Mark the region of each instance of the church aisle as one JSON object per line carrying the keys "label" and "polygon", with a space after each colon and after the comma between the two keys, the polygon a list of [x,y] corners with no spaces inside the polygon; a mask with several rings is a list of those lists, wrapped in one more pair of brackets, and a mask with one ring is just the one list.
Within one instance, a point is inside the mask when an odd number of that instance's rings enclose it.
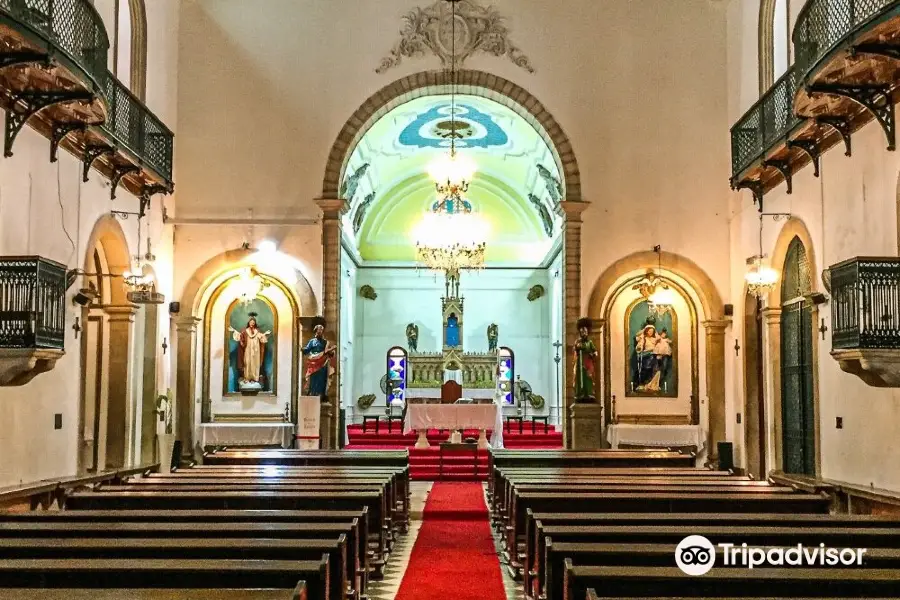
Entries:
{"label": "church aisle", "polygon": [[424,510],[424,520],[395,600],[420,600],[424,598],[453,598],[457,600],[506,600],[507,597],[489,523],[482,485],[477,483],[440,483],[434,483]]}

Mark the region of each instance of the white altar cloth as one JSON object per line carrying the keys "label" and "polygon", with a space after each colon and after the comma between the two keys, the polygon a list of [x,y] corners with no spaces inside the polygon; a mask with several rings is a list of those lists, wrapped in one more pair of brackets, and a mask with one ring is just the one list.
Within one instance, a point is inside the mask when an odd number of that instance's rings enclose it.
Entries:
{"label": "white altar cloth", "polygon": [[200,439],[201,447],[210,446],[239,446],[276,445],[286,448],[293,447],[294,423],[272,422],[270,423],[204,423],[200,425]]}
{"label": "white altar cloth", "polygon": [[493,404],[410,404],[407,408],[406,419],[404,425],[404,433],[417,430],[434,429],[492,429],[495,425],[498,407]]}
{"label": "white altar cloth", "polygon": [[621,445],[646,446],[655,448],[695,446],[699,455],[704,448],[706,441],[706,434],[699,425],[655,425],[633,424],[610,424],[607,431],[607,440],[613,448],[617,448]]}
{"label": "white altar cloth", "polygon": [[[441,388],[408,388],[405,393],[406,398],[441,398]],[[463,396],[468,398],[477,399],[493,398],[495,393],[495,389],[479,389],[465,388],[463,391]]]}

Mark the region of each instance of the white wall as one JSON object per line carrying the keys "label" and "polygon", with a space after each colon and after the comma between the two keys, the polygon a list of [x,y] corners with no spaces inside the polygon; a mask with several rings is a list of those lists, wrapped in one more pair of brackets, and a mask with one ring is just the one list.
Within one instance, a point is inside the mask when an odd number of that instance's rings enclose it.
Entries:
{"label": "white wall", "polygon": [[[444,293],[444,280],[427,270],[376,268],[359,268],[356,273],[356,293],[361,285],[370,284],[379,295],[375,301],[358,298],[353,341],[354,356],[353,387],[353,406],[360,395],[376,393],[376,402],[369,411],[376,412],[383,411],[385,400],[378,383],[385,372],[386,351],[393,346],[408,347],[405,332],[408,323],[413,322],[419,326],[418,351],[423,352],[440,352],[442,341],[442,321],[441,298]],[[498,346],[509,346],[515,354],[515,371],[549,402],[553,394],[554,380],[550,333],[551,310],[549,294],[533,302],[527,300],[528,289],[537,284],[549,287],[546,269],[488,269],[481,272],[462,274],[461,293],[464,299],[463,314],[463,351],[468,352],[488,352],[486,329],[490,323],[497,323],[499,330]]]}

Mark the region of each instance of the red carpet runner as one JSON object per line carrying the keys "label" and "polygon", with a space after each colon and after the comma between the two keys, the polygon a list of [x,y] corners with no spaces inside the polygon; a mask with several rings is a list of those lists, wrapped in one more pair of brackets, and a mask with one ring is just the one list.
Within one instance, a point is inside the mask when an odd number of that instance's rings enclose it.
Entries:
{"label": "red carpet runner", "polygon": [[432,488],[424,510],[424,520],[412,552],[408,566],[395,600],[451,599],[456,600],[506,600],[499,562],[493,543],[482,486],[477,483],[449,483],[437,482]]}

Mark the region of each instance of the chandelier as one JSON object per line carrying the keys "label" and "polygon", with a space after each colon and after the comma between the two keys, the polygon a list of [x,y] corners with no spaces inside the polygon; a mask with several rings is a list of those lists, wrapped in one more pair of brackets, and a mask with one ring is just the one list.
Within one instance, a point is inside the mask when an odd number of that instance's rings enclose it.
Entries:
{"label": "chandelier", "polygon": [[251,267],[243,269],[234,285],[237,287],[237,295],[242,304],[249,304],[258,297],[262,290],[269,286],[269,283],[263,279],[255,268]]}
{"label": "chandelier", "polygon": [[[146,241],[147,245],[147,251],[143,256],[137,255],[132,257],[132,266],[122,274],[123,282],[126,288],[126,293],[149,293],[154,291],[155,285],[155,280],[152,265],[156,258],[151,252],[149,236]],[[140,220],[138,223],[138,235],[140,240]]]}
{"label": "chandelier", "polygon": [[464,210],[448,210],[448,208],[458,208],[455,202],[448,202],[446,199],[435,203],[431,211],[426,214],[414,232],[416,247],[417,261],[433,270],[448,273],[457,273],[461,270],[483,268],[485,260],[487,227],[483,221],[473,214],[469,204],[464,200],[459,204]]}
{"label": "chandelier", "polygon": [[638,289],[647,300],[651,312],[661,316],[672,310],[676,300],[676,294],[661,277],[661,246],[657,245],[652,249],[658,255],[658,269],[656,273],[649,269],[645,277],[634,286],[633,289]]}
{"label": "chandelier", "polygon": [[747,293],[759,299],[766,297],[775,289],[779,278],[778,272],[765,264],[766,256],[763,252],[762,238],[763,218],[770,215],[775,220],[790,219],[790,213],[759,213],[759,253],[751,257],[746,261],[750,268],[745,275],[745,281],[747,285]]}
{"label": "chandelier", "polygon": [[467,192],[469,185],[477,169],[475,162],[470,158],[457,153],[455,141],[458,136],[455,119],[456,114],[455,99],[457,73],[456,68],[456,4],[458,0],[448,0],[451,5],[451,66],[450,71],[451,81],[450,136],[450,148],[449,153],[439,157],[428,166],[428,174],[434,180],[437,193],[442,197],[448,197],[459,198]]}

